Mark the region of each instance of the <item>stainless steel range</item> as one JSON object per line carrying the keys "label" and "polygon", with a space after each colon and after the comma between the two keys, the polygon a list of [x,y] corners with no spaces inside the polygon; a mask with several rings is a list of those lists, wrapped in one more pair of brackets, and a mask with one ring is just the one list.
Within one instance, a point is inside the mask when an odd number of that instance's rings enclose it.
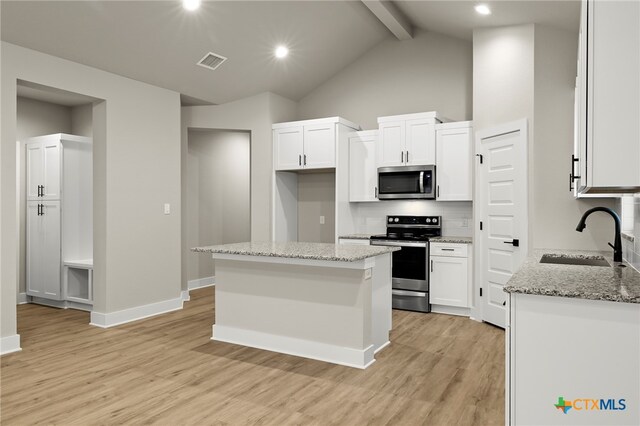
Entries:
{"label": "stainless steel range", "polygon": [[392,269],[392,305],[394,309],[398,309],[425,312],[430,312],[429,295],[429,237],[441,236],[441,216],[387,216],[386,234],[372,236],[370,240],[371,245],[397,246],[402,247],[400,251],[393,252]]}

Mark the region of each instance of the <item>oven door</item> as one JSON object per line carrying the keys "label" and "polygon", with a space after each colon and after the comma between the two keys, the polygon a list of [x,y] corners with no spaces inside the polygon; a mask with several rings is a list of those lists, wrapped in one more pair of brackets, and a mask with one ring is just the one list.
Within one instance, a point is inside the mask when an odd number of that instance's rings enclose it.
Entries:
{"label": "oven door", "polygon": [[378,199],[435,199],[435,165],[429,166],[412,166],[384,167],[378,169]]}
{"label": "oven door", "polygon": [[415,291],[428,293],[429,289],[428,261],[429,253],[429,247],[428,242],[416,242],[400,241],[378,240],[371,240],[371,245],[396,246],[402,249],[392,253],[392,289]]}

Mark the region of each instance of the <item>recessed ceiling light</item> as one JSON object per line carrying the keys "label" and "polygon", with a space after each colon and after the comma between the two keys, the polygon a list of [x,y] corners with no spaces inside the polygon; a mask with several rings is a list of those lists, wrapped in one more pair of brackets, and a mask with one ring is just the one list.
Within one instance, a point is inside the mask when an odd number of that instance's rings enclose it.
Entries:
{"label": "recessed ceiling light", "polygon": [[485,15],[490,15],[491,13],[491,11],[489,7],[485,4],[479,4],[475,6],[475,10],[478,14]]}
{"label": "recessed ceiling light", "polygon": [[201,0],[183,0],[183,7],[187,10],[191,11],[195,10],[199,8],[201,4]]}
{"label": "recessed ceiling light", "polygon": [[283,58],[287,56],[289,52],[289,50],[284,46],[278,46],[275,51],[275,56],[278,58]]}

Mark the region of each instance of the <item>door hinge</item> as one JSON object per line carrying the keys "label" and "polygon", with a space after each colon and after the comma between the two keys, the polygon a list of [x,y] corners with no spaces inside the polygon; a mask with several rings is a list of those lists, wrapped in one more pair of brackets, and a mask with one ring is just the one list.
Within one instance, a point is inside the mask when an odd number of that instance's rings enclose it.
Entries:
{"label": "door hinge", "polygon": [[476,154],[477,157],[479,157],[480,164],[483,164],[483,155],[481,154]]}
{"label": "door hinge", "polygon": [[482,232],[483,228],[483,223],[481,220],[479,223],[479,228]]}
{"label": "door hinge", "polygon": [[479,289],[480,297],[484,296],[483,295],[483,289],[481,288]]}

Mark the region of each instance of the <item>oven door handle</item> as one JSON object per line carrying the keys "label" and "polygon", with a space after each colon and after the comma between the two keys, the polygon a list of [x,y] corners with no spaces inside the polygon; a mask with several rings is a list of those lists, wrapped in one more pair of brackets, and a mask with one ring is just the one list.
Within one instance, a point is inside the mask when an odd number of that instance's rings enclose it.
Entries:
{"label": "oven door handle", "polygon": [[384,246],[410,247],[421,247],[426,248],[428,243],[424,242],[394,242],[382,240],[372,240],[370,241],[371,245]]}
{"label": "oven door handle", "polygon": [[419,191],[420,193],[424,193],[424,171],[421,171],[419,177]]}
{"label": "oven door handle", "polygon": [[427,295],[428,294],[423,292],[407,291],[392,289],[392,295],[402,296],[419,297],[426,297]]}

